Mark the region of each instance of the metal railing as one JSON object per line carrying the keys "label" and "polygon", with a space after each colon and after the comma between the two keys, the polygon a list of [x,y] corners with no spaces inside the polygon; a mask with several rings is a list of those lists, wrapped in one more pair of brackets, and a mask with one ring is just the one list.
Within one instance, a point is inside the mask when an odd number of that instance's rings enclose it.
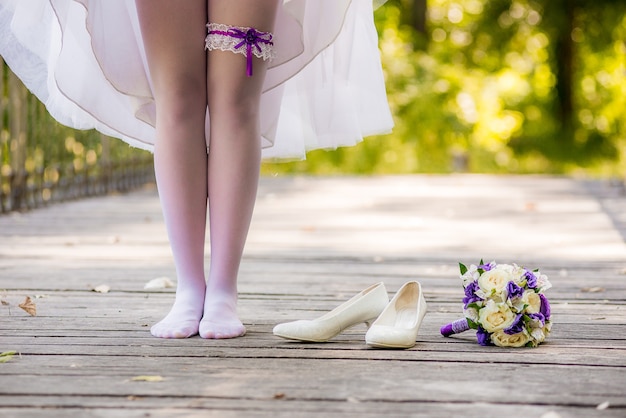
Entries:
{"label": "metal railing", "polygon": [[154,181],[154,175],[152,159],[149,155],[102,165],[88,167],[82,170],[75,170],[72,165],[65,167],[57,166],[37,169],[32,172],[24,171],[15,172],[9,171],[0,174],[0,214],[15,211],[25,211],[45,206],[54,203],[94,196],[99,196],[114,192],[127,192]]}
{"label": "metal railing", "polygon": [[37,208],[53,203],[116,192],[126,192],[154,181],[153,159],[151,153],[130,148],[120,141],[114,140],[94,131],[76,131],[58,124],[48,114],[44,107],[21,83],[0,59],[0,214]]}

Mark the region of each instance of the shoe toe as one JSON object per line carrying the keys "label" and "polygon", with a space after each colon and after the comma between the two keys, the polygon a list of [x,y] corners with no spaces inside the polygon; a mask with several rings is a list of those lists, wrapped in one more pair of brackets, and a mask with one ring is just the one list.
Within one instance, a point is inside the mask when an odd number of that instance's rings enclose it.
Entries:
{"label": "shoe toe", "polygon": [[374,347],[385,348],[409,348],[414,346],[416,342],[417,333],[415,329],[407,329],[389,326],[383,326],[373,325],[368,331],[365,338],[367,345]]}
{"label": "shoe toe", "polygon": [[319,323],[318,321],[299,320],[293,322],[285,323],[276,325],[273,330],[274,335],[282,338],[301,341],[312,342],[324,342],[331,338],[338,333],[335,327],[329,327],[328,324]]}
{"label": "shoe toe", "polygon": [[284,323],[276,325],[273,329],[273,334],[279,337],[290,339],[300,339],[298,338],[302,333],[302,329],[305,321],[296,321],[292,322]]}

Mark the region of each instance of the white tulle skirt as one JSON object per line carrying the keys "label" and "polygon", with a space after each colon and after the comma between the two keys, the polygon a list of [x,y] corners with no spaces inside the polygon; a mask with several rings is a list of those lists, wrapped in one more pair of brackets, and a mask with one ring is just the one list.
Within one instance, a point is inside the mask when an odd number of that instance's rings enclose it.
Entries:
{"label": "white tulle skirt", "polygon": [[[155,138],[155,108],[134,0],[0,0],[0,54],[31,91],[44,103],[51,115],[61,123],[79,129],[96,129],[140,148],[152,150]],[[364,136],[388,132],[393,124],[387,102],[373,18],[373,0],[284,0],[279,12],[274,37],[277,56],[270,64],[262,99],[263,158],[303,158],[307,150],[323,148],[328,149],[357,144]]]}

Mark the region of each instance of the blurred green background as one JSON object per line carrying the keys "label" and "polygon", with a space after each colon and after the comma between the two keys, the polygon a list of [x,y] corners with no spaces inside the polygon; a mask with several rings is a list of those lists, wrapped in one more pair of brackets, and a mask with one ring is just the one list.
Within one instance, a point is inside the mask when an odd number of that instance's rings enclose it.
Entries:
{"label": "blurred green background", "polygon": [[453,172],[583,174],[593,176],[623,176],[626,170],[626,0],[390,0],[375,13],[380,36],[380,45],[389,98],[396,124],[393,134],[368,139],[358,146],[329,152],[317,151],[309,153],[306,162],[264,165],[264,173],[310,173],[323,174],[354,173],[444,173]]}
{"label": "blurred green background", "polygon": [[[296,174],[355,174],[444,173],[452,172],[580,174],[605,177],[624,176],[626,152],[626,1],[618,0],[389,0],[375,12],[389,101],[397,124],[392,134],[368,139],[354,147],[309,153],[307,160],[285,163],[263,163],[263,175]],[[78,171],[93,166],[92,173],[104,161],[130,159],[147,154],[92,131],[80,132],[59,125],[50,118],[41,104],[23,89],[15,87],[17,80],[1,65],[0,91],[4,92],[0,106],[0,174],[7,176],[20,170],[39,171],[51,182],[67,164]],[[20,115],[10,114],[13,103],[23,103]]]}

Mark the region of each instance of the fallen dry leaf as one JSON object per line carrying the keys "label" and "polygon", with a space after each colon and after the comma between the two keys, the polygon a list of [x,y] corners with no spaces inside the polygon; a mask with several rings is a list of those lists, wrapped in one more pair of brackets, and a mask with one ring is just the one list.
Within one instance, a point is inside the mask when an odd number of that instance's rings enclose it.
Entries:
{"label": "fallen dry leaf", "polygon": [[582,288],[581,291],[584,293],[600,293],[605,291],[605,288],[601,287],[590,287],[586,288]]}
{"label": "fallen dry leaf", "polygon": [[103,284],[93,288],[92,291],[99,293],[107,293],[111,290],[110,286]]}
{"label": "fallen dry leaf", "polygon": [[131,379],[131,381],[136,381],[155,382],[160,382],[164,380],[162,376],[154,375],[147,375],[143,376],[136,376]]}
{"label": "fallen dry leaf", "polygon": [[10,304],[10,303],[4,300],[0,300],[0,304],[4,306],[9,306]]}
{"label": "fallen dry leaf", "polygon": [[169,278],[165,277],[159,277],[161,278],[156,278],[151,280],[147,283],[145,284],[144,289],[148,290],[157,289],[171,288],[175,287],[175,285]]}
{"label": "fallen dry leaf", "polygon": [[31,298],[27,296],[24,302],[18,305],[18,306],[32,316],[36,316],[36,306],[34,302],[32,302]]}
{"label": "fallen dry leaf", "polygon": [[16,351],[8,351],[0,353],[0,363],[5,363],[12,359],[14,355],[18,354],[17,353]]}

